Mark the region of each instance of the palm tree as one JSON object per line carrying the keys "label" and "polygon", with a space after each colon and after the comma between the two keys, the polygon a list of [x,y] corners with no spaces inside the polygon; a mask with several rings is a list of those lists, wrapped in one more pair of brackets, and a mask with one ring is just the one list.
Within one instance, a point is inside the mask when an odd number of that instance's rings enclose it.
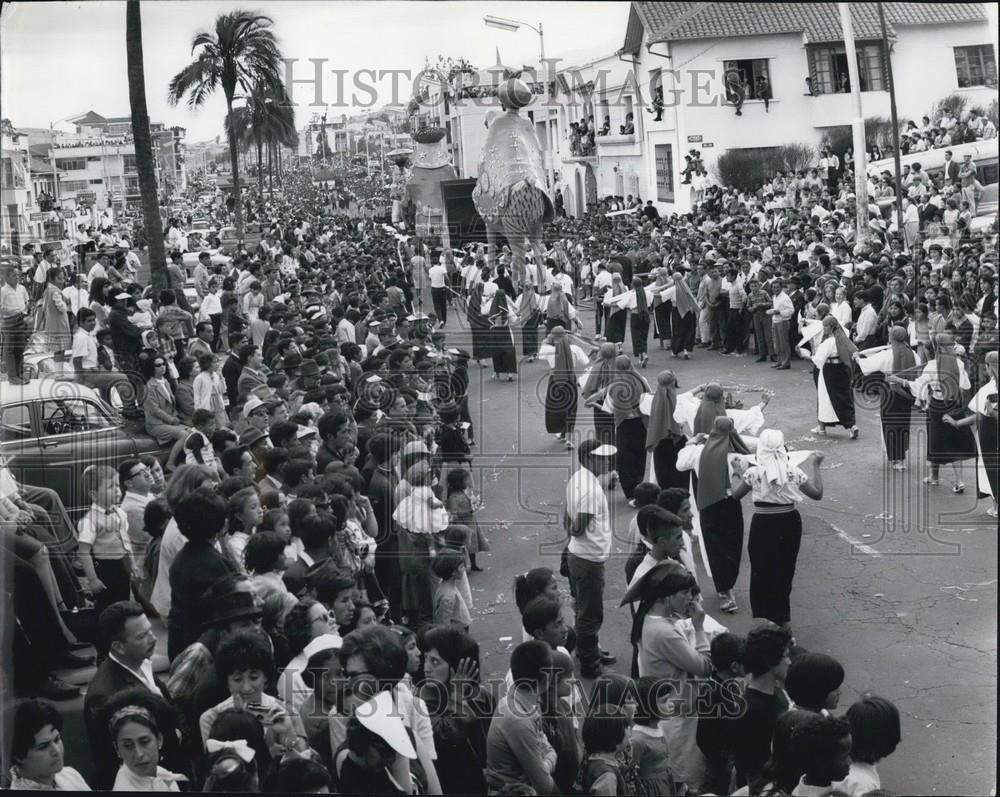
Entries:
{"label": "palm tree", "polygon": [[237,135],[232,125],[235,121],[233,103],[238,86],[249,97],[257,84],[280,86],[279,64],[281,56],[273,30],[273,19],[243,10],[238,10],[217,16],[214,33],[200,32],[195,35],[192,45],[192,53],[201,48],[196,59],[174,76],[169,85],[169,102],[175,106],[186,94],[189,108],[200,107],[209,95],[221,87],[226,100],[227,137],[229,145],[234,197],[235,222],[238,236],[243,235],[242,207],[240,191]]}
{"label": "palm tree", "polygon": [[128,0],[126,7],[126,35],[127,69],[134,149],[148,251],[151,285],[157,291],[169,288],[162,222],[160,216],[157,186],[145,91],[141,17],[139,0]]}
{"label": "palm tree", "polygon": [[231,122],[238,144],[238,148],[245,150],[252,146],[256,147],[257,159],[259,193],[263,198],[263,150],[267,145],[269,168],[271,149],[276,143],[292,147],[297,143],[298,135],[294,127],[294,114],[290,100],[283,87],[258,83],[249,96],[246,106],[234,110]]}

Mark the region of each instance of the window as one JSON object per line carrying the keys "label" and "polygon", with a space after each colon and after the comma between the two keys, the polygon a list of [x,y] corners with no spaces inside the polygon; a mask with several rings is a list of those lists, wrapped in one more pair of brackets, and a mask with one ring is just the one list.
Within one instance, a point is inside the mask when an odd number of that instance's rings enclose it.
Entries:
{"label": "window", "polygon": [[89,182],[90,185],[100,185],[104,182],[103,181],[100,177],[95,179],[90,179]]}
{"label": "window", "polygon": [[672,144],[657,144],[655,148],[655,158],[657,201],[664,202],[674,202],[674,186]]}
{"label": "window", "polygon": [[763,89],[765,85],[770,90],[770,79],[768,59],[736,59],[724,61],[724,72],[736,71],[739,75],[744,89],[744,96],[746,100],[764,99],[757,96],[759,88]]}
{"label": "window", "polygon": [[123,156],[124,167],[124,171],[128,173],[133,173],[137,171],[136,166],[136,156],[133,154],[127,154]]}
{"label": "window", "polygon": [[[817,94],[845,93],[850,91],[846,52],[842,44],[810,47],[810,74],[813,92]],[[886,90],[883,52],[880,42],[859,42],[856,46],[861,92]]]}
{"label": "window", "polygon": [[991,44],[972,46],[954,47],[958,87],[980,86],[997,87],[997,70],[994,50]]}
{"label": "window", "polygon": [[56,159],[56,165],[58,169],[69,171],[86,169],[86,158],[64,158],[62,159]]}
{"label": "window", "polygon": [[41,423],[45,434],[51,435],[108,428],[115,426],[113,420],[105,415],[96,404],[81,398],[69,398],[65,399],[49,400],[41,402]]}
{"label": "window", "polygon": [[5,440],[25,439],[32,436],[31,430],[30,410],[28,404],[15,404],[2,407],[0,411],[0,426]]}
{"label": "window", "polygon": [[60,191],[71,192],[86,191],[89,187],[89,181],[85,180],[60,180]]}
{"label": "window", "polygon": [[0,184],[4,188],[26,188],[25,163],[19,153],[15,153],[13,157],[4,157],[2,160],[2,177],[0,177]]}
{"label": "window", "polygon": [[99,163],[101,159],[100,156],[87,156],[86,161],[89,163]]}

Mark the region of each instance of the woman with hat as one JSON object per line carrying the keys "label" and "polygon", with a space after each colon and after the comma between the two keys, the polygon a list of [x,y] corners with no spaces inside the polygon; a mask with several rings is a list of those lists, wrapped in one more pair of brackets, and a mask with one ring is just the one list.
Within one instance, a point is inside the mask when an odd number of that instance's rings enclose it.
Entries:
{"label": "woman with hat", "polygon": [[597,361],[592,364],[582,390],[586,404],[593,407],[593,423],[596,437],[601,444],[615,445],[615,426],[613,413],[605,411],[603,407],[603,400],[612,381],[616,370],[615,362],[617,351],[615,344],[605,343],[600,346]]}
{"label": "woman with hat", "polygon": [[849,430],[851,439],[857,439],[860,431],[856,425],[852,383],[852,366],[854,355],[859,349],[850,341],[836,317],[828,316],[823,321],[824,336],[812,357],[815,368],[813,374],[817,391],[817,412],[818,426],[811,431],[816,434],[826,434],[826,426],[841,425]]}
{"label": "woman with hat", "polygon": [[752,494],[755,509],[750,526],[748,549],[751,567],[750,588],[751,611],[754,618],[763,618],[785,627],[790,623],[790,595],[802,533],[801,517],[796,506],[806,496],[818,501],[824,496],[820,467],[824,456],[822,452],[813,452],[808,459],[812,464],[812,475],[791,464],[785,447],[784,436],[779,430],[767,429],[760,434],[756,452],[756,464],[745,468],[739,459],[733,464],[740,482],[732,489],[732,498],[738,501],[748,493]]}
{"label": "woman with hat", "polygon": [[738,608],[732,593],[738,574],[743,545],[743,514],[739,501],[729,494],[735,455],[749,455],[749,448],[736,431],[732,418],[723,415],[713,420],[711,431],[706,440],[699,434],[678,454],[677,467],[679,471],[691,471],[695,474],[694,493],[705,550],[722,611],[733,614]]}
{"label": "woman with hat", "polygon": [[652,472],[656,482],[662,489],[673,487],[687,488],[690,480],[689,474],[678,471],[676,466],[678,454],[685,444],[686,440],[681,424],[675,418],[678,385],[675,374],[669,370],[661,371],[657,378],[657,388],[653,398],[646,435],[646,448],[652,455]]}
{"label": "woman with hat", "polygon": [[927,459],[930,464],[930,474],[922,480],[933,487],[938,484],[940,465],[950,464],[954,473],[953,493],[964,493],[965,486],[962,480],[962,460],[976,458],[975,439],[969,426],[958,425],[957,421],[965,416],[962,392],[972,388],[961,357],[961,352],[950,332],[942,332],[935,337],[936,357],[925,365],[920,376],[913,380],[897,375],[887,376],[888,383],[907,387],[918,405],[926,407],[927,445]]}
{"label": "woman with hat", "polygon": [[547,433],[556,435],[560,440],[565,441],[568,448],[573,448],[573,443],[569,438],[575,427],[578,399],[578,387],[574,361],[574,355],[564,327],[558,324],[551,331],[551,337],[555,350],[553,367],[550,373],[545,395],[545,424]]}
{"label": "woman with hat", "polygon": [[[671,716],[659,722],[669,749],[669,765],[677,779],[683,781],[689,789],[698,792],[704,775],[705,760],[696,743],[697,713],[695,704],[687,701],[693,690],[692,679],[709,678],[713,672],[709,641],[704,631],[705,612],[701,605],[694,576],[674,560],[664,560],[653,567],[628,590],[620,605],[638,603],[631,634],[632,642],[638,646],[639,675],[670,681],[678,698]],[[693,640],[687,630],[693,627]]]}
{"label": "woman with hat", "polygon": [[[914,398],[900,385],[883,382],[882,388],[878,391],[880,416],[886,455],[891,467],[896,470],[905,470],[910,441],[910,425]],[[913,351],[908,344],[908,332],[903,326],[895,325],[889,329],[889,347],[853,353],[853,358],[865,376],[874,374],[889,375],[901,375],[910,371],[918,364]]]}

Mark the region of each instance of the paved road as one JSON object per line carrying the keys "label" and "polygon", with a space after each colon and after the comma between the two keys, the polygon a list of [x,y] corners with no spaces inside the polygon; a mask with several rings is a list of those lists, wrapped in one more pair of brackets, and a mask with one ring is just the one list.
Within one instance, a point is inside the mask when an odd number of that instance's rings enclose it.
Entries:
{"label": "paved road", "polygon": [[[988,794],[995,782],[997,529],[971,490],[954,497],[947,486],[930,489],[921,483],[922,426],[914,428],[919,440],[909,470],[901,474],[884,470],[877,411],[859,412],[860,439],[852,442],[842,430],[820,440],[813,440],[815,392],[806,363],[795,363],[791,371],[777,372],[748,359],[701,351],[683,362],[654,347],[645,373],[651,382],[662,367],[675,370],[683,390],[710,380],[743,387],[740,395],[750,406],[765,386],[777,394],[765,412],[766,421],[783,429],[790,444],[825,450],[823,502],[803,505],[804,536],[793,595],[793,625],[799,645],[836,656],[848,672],[840,710],[868,690],[895,701],[903,716],[903,741],[897,753],[880,766],[884,787],[900,794]],[[524,365],[518,383],[492,382],[489,367],[472,367],[473,395],[479,398],[476,425],[479,479],[486,504],[480,514],[493,548],[482,560],[489,571],[471,576],[476,607],[473,630],[484,651],[484,672],[491,677],[504,676],[510,643],[521,639],[511,588],[512,575],[542,563],[558,569],[561,503],[572,454],[544,432],[543,407],[546,364]],[[618,656],[617,672],[628,672],[630,623],[625,612],[617,608],[624,586],[623,560],[609,563],[602,644]],[[743,634],[754,625],[745,609],[731,618],[720,614],[710,585],[706,591],[706,607],[735,631]],[[624,529],[632,514],[618,490],[613,505],[617,529]],[[748,564],[745,558],[735,593],[741,607],[748,607]],[[449,345],[463,340],[458,330],[449,333]]]}
{"label": "paved road", "polygon": [[[684,390],[710,379],[741,387],[740,397],[752,404],[764,387],[777,393],[764,414],[796,447],[824,449],[825,498],[803,505],[804,536],[793,595],[793,624],[799,645],[836,656],[848,671],[840,710],[868,690],[895,701],[903,715],[903,741],[897,753],[880,766],[884,786],[898,794],[988,794],[996,779],[996,667],[997,529],[971,491],[954,497],[946,487],[930,489],[920,483],[921,426],[910,470],[902,474],[884,471],[877,413],[860,411],[861,440],[851,442],[842,431],[814,441],[808,431],[815,424],[813,384],[804,362],[780,373],[746,359],[700,351],[685,363],[653,347],[646,375],[652,380],[661,368],[673,368]],[[544,432],[543,407],[546,364],[524,365],[517,383],[491,381],[489,367],[471,367],[478,478],[486,504],[479,515],[493,548],[480,559],[488,572],[471,574],[475,605],[473,632],[482,645],[484,676],[503,678],[511,645],[519,641],[521,632],[511,590],[512,575],[543,563],[557,569],[561,541],[559,515],[572,454]],[[627,673],[629,621],[617,606],[624,587],[622,560],[609,564],[603,644],[619,657],[618,671]],[[745,609],[731,618],[719,614],[709,586],[705,607],[739,634],[753,626]],[[64,704],[71,740],[81,729],[79,700]],[[613,504],[616,527],[623,530],[632,515],[619,490]],[[448,327],[448,345],[469,345],[457,318]],[[742,607],[748,606],[746,559],[735,593]],[[68,762],[86,771],[85,750],[69,744]],[[85,683],[91,670],[72,674],[75,683]]]}

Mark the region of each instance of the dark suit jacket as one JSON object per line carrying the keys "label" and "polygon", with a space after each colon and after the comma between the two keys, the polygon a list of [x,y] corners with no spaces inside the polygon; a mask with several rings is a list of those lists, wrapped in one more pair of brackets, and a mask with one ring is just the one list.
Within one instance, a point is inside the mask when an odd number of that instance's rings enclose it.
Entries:
{"label": "dark suit jacket", "polygon": [[[107,703],[116,694],[126,690],[146,687],[137,677],[109,657],[98,668],[87,688],[84,703],[84,716],[95,772],[93,784],[95,789],[110,790],[119,767],[119,761],[112,742],[107,724],[109,719],[106,710]],[[162,764],[172,771],[179,773],[185,772],[179,742],[165,734]],[[172,704],[165,682],[154,675],[154,680],[168,703]],[[172,763],[165,762],[172,759]]]}

